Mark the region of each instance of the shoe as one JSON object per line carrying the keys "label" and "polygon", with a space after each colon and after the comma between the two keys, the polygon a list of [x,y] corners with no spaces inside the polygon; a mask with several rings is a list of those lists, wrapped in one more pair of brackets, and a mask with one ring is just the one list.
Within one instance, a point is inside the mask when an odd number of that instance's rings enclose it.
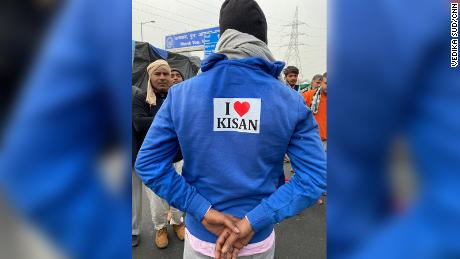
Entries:
{"label": "shoe", "polygon": [[163,249],[161,248],[166,248],[168,245],[168,231],[166,225],[165,227],[157,231],[156,232],[155,239],[155,243],[158,248]]}
{"label": "shoe", "polygon": [[173,225],[173,228],[176,235],[178,239],[182,241],[184,240],[185,232],[185,227],[184,223],[182,223],[178,225]]}
{"label": "shoe", "polygon": [[139,235],[132,235],[132,247],[135,247],[139,245],[140,238]]}

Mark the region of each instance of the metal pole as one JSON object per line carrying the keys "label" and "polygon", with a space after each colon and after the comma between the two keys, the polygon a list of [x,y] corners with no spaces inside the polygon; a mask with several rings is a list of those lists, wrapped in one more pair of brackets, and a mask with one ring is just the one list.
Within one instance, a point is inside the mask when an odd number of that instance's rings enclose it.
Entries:
{"label": "metal pole", "polygon": [[143,24],[141,21],[141,40],[143,43],[143,27],[142,29]]}

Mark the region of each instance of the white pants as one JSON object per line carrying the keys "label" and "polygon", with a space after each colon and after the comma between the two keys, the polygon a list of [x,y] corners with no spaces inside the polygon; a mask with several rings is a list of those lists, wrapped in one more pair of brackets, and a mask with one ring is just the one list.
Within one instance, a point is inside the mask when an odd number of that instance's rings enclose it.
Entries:
{"label": "white pants", "polygon": [[[149,188],[145,188],[146,193],[149,200],[152,219],[154,226],[155,230],[159,230],[165,227],[168,223],[168,214],[170,210],[171,216],[170,224],[178,225],[182,223],[181,219],[184,213],[177,209],[170,206],[169,205],[166,200],[163,199],[158,196]],[[173,164],[175,169],[178,174],[182,173],[183,160]]]}
{"label": "white pants", "polygon": [[142,194],[143,184],[139,177],[133,168],[132,173],[132,235],[139,235],[140,233],[140,224],[142,216]]}

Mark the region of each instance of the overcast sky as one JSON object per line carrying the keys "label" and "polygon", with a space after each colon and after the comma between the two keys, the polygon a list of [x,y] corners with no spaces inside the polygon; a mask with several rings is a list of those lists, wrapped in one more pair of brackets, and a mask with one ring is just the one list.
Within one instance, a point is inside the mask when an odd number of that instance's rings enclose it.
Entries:
{"label": "overcast sky", "polygon": [[[284,61],[290,38],[291,26],[284,26],[293,22],[296,6],[299,8],[299,21],[307,24],[299,26],[299,32],[306,35],[299,35],[299,43],[304,45],[299,46],[302,74],[307,78],[311,78],[313,74],[326,72],[327,22],[327,0],[257,0],[265,14],[268,24],[268,45],[277,60]],[[133,12],[132,34],[134,40],[141,41],[140,22],[154,20],[156,23],[143,25],[143,39],[153,45],[164,49],[165,36],[173,34],[208,28],[218,26],[219,11],[223,0],[172,0],[168,1],[152,0],[132,0]]]}

